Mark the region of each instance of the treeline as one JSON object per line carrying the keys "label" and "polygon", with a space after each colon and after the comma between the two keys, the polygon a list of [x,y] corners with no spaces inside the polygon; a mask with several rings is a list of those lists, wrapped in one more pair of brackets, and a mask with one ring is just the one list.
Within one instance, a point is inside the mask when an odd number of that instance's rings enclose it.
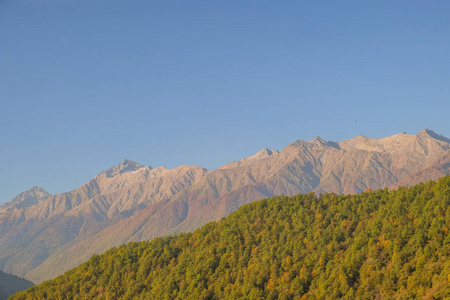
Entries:
{"label": "treeline", "polygon": [[323,194],[317,197],[314,193],[289,197],[284,196],[261,200],[245,206],[218,222],[212,222],[193,232],[155,239],[149,242],[131,243],[112,249],[101,255],[95,255],[87,262],[57,278],[15,295],[10,299],[338,299],[416,299],[420,298],[443,299],[450,297],[450,235],[450,175],[435,182],[430,182],[395,191],[381,190],[364,192],[358,195]]}

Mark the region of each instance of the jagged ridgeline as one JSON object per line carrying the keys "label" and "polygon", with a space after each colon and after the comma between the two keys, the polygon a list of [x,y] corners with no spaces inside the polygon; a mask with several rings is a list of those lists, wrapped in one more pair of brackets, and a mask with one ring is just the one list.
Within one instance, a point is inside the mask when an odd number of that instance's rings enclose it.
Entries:
{"label": "jagged ridgeline", "polygon": [[87,262],[57,278],[15,295],[11,299],[261,299],[373,299],[378,298],[415,299],[419,298],[440,299],[450,296],[449,276],[450,272],[450,175],[436,181],[391,191],[387,189],[366,192],[356,195],[323,194],[319,197],[313,193],[287,197],[282,196],[263,200],[244,206],[219,222],[212,222],[193,232],[155,239],[149,242],[131,243],[112,249],[101,255],[95,255]]}

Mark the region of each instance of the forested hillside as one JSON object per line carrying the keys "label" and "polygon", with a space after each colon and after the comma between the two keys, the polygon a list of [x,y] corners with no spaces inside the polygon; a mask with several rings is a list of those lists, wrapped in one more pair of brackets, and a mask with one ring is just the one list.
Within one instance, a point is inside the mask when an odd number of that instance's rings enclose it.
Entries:
{"label": "forested hillside", "polygon": [[258,299],[262,298],[273,299],[391,299],[443,299],[450,296],[449,276],[450,272],[450,175],[438,180],[392,191],[386,189],[364,192],[357,195],[339,195],[328,193],[317,196],[313,193],[288,197],[284,196],[261,200],[245,206],[218,222],[212,222],[193,232],[155,239],[149,242],[131,243],[112,249],[101,255],[95,255],[87,262],[57,278],[15,295],[11,299]]}
{"label": "forested hillside", "polygon": [[92,256],[129,242],[138,242],[181,232],[192,231],[212,221],[217,221],[244,205],[259,199],[282,195],[290,196],[299,194],[333,192],[337,194],[357,194],[370,188],[374,190],[396,186],[407,186],[442,177],[450,173],[450,140],[429,130],[425,129],[414,135],[403,133],[389,137],[377,139],[361,136],[338,142],[328,142],[318,137],[310,141],[297,141],[287,146],[281,151],[264,149],[254,155],[232,162],[212,171],[196,166],[183,165],[172,169],[145,167],[137,163],[127,160],[102,172],[81,187],[66,193],[51,195],[39,188],[33,188],[0,207],[0,270],[22,277],[37,283],[56,277],[88,260]]}

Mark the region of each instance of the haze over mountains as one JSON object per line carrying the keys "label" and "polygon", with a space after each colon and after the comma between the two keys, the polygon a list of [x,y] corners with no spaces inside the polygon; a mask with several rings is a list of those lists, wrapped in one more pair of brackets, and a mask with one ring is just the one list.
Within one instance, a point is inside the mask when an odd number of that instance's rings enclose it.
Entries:
{"label": "haze over mountains", "polygon": [[281,151],[264,149],[252,156],[228,164],[212,171],[196,166],[182,166],[172,169],[146,167],[127,160],[101,173],[82,186],[72,191],[52,196],[40,188],[33,188],[0,207],[0,269],[36,282],[54,277],[85,261],[92,255],[129,241],[149,240],[155,237],[194,229],[210,221],[220,219],[245,204],[255,200],[276,195],[291,195],[310,192],[358,193],[367,189],[390,188],[438,178],[450,173],[450,140],[429,130],[425,129],[414,135],[404,133],[381,139],[374,139],[362,136],[339,142],[328,142],[318,137],[308,142],[299,140],[287,146]]}

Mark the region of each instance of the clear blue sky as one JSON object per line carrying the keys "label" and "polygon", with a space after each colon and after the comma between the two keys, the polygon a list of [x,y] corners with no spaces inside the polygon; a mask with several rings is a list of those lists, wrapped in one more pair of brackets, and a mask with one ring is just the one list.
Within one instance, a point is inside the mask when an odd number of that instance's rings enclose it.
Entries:
{"label": "clear blue sky", "polygon": [[101,171],[127,158],[148,165],[172,168],[182,164],[198,165],[211,169],[252,154],[264,147],[281,149],[298,139],[311,140],[317,135],[327,140],[338,141],[360,135],[384,137],[405,131],[414,134],[426,127],[450,138],[450,1],[218,1],[78,0],[0,0],[0,203],[37,184],[52,193],[65,192],[80,186]]}

